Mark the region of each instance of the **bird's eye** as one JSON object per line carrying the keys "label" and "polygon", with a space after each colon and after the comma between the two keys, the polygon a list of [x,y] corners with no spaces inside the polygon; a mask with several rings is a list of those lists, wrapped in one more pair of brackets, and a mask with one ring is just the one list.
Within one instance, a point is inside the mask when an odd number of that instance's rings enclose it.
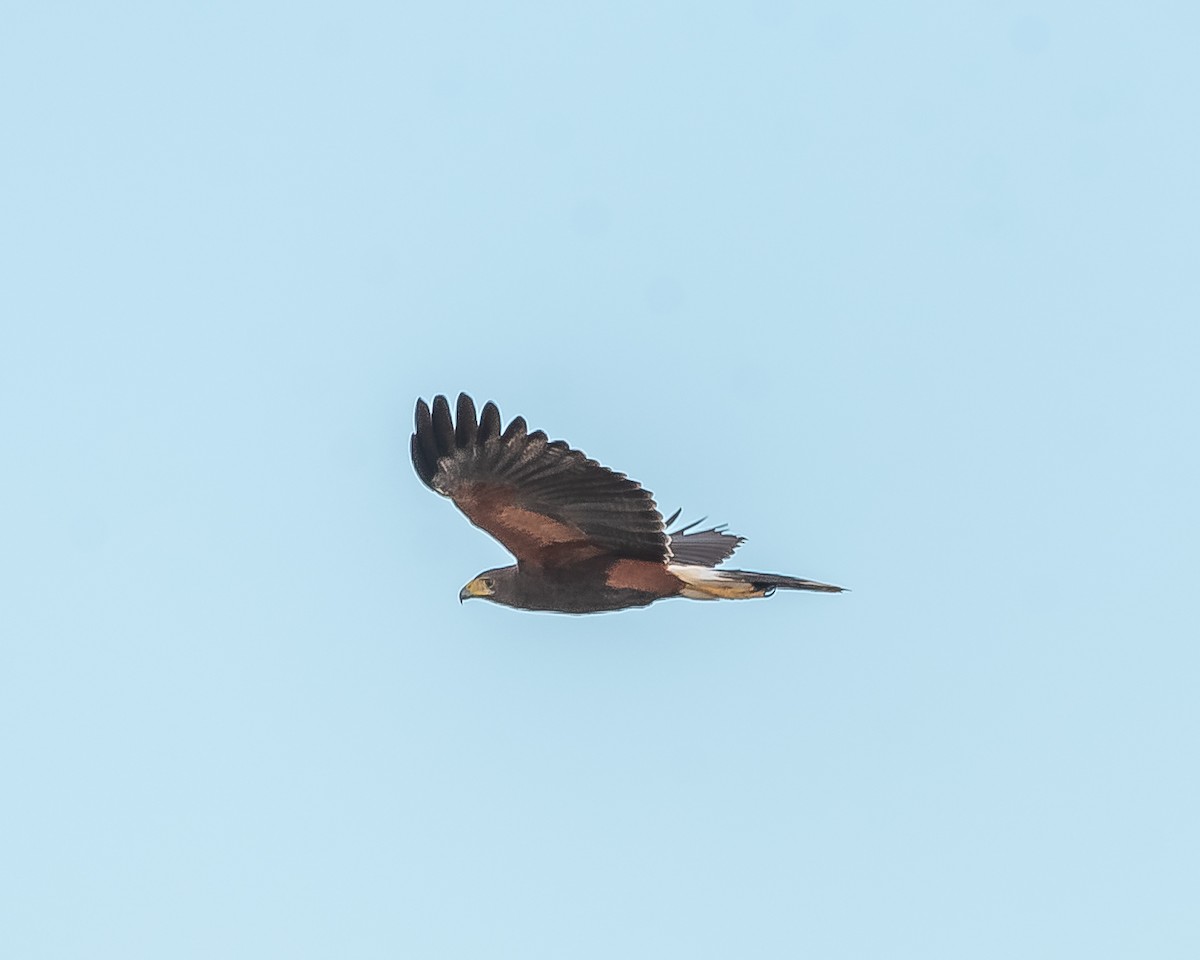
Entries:
{"label": "bird's eye", "polygon": [[494,581],[490,578],[483,578],[482,582],[487,589],[492,589],[494,585]]}

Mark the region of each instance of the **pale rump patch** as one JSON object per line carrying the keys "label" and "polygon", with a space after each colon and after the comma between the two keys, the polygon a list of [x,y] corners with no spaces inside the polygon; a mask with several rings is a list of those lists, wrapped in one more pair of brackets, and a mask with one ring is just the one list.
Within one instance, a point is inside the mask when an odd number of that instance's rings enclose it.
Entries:
{"label": "pale rump patch", "polygon": [[683,564],[669,564],[666,569],[685,585],[679,592],[684,598],[702,600],[729,599],[748,599],[766,596],[773,588],[760,588],[751,583],[736,579],[726,572],[707,567]]}
{"label": "pale rump patch", "polygon": [[623,559],[615,562],[609,569],[605,581],[607,586],[614,589],[625,589],[654,594],[664,597],[678,595],[682,584],[679,578],[672,575],[661,562],[631,559]]}

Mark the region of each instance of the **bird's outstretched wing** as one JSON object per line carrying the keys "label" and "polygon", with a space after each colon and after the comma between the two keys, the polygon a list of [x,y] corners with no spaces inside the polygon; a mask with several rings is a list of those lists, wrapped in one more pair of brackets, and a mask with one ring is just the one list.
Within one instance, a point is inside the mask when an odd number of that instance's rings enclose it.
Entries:
{"label": "bird's outstretched wing", "polygon": [[543,431],[528,432],[524,418],[516,417],[502,432],[500,414],[494,402],[486,402],[478,419],[472,399],[460,393],[454,419],[445,396],[435,396],[431,409],[422,399],[417,401],[414,433],[410,442],[415,470],[429,488],[452,499],[472,523],[496,537],[521,563],[539,566],[565,565],[604,555],[667,562],[668,538],[652,494],[634,481],[591,460],[562,441],[549,441]]}

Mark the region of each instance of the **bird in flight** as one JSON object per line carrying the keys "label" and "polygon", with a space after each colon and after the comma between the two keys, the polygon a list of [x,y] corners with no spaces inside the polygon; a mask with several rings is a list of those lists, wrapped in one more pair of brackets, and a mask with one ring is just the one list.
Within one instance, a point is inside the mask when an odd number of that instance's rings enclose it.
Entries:
{"label": "bird in flight", "polygon": [[467,394],[459,394],[455,418],[445,396],[435,396],[431,408],[422,398],[417,401],[411,452],[416,473],[431,490],[450,498],[472,523],[492,535],[516,557],[516,565],[483,571],[462,588],[459,599],[480,598],[515,608],[579,614],[645,606],[659,599],[679,596],[691,599],[744,599],[770,596],[777,588],[839,593],[842,587],[787,576],[717,568],[744,540],[718,527],[695,531],[696,523],[666,532],[679,513],[664,521],[650,492],[623,474],[610,470],[559,440],[549,441],[544,431],[528,432],[525,419],[516,416],[504,429],[497,405],[488,401],[477,418],[475,404]]}

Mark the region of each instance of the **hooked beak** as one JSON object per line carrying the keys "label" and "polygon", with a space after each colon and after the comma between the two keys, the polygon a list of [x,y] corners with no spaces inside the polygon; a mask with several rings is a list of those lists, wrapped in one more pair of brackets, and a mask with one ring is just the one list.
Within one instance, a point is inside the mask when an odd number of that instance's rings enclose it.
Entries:
{"label": "hooked beak", "polygon": [[476,578],[463,587],[459,594],[460,604],[467,599],[487,596],[491,593],[480,578]]}

